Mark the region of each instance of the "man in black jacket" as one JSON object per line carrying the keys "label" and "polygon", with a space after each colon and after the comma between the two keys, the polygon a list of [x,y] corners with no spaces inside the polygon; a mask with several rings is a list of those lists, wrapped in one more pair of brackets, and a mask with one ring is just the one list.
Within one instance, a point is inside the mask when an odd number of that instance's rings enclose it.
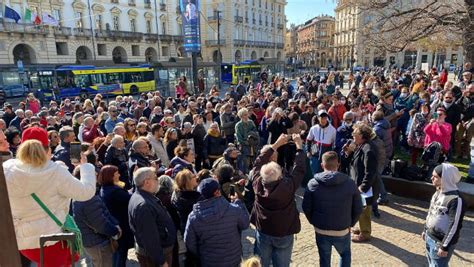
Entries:
{"label": "man in black jacket", "polygon": [[322,159],[322,165],[324,172],[316,174],[314,178],[309,181],[303,200],[302,207],[307,219],[314,227],[316,234],[316,241],[320,258],[320,266],[331,266],[331,250],[333,245],[340,256],[340,266],[350,266],[351,262],[351,252],[350,245],[351,241],[350,228],[356,224],[362,211],[362,202],[359,190],[352,179],[347,175],[337,171],[339,166],[338,158],[338,154],[332,150],[323,154]]}
{"label": "man in black jacket", "polygon": [[156,167],[156,164],[151,162],[148,157],[150,153],[150,150],[147,142],[139,139],[134,141],[131,148],[130,155],[128,163],[128,169],[129,173],[130,181],[133,181],[134,173],[135,170],[139,168],[146,167]]}
{"label": "man in black jacket", "polygon": [[134,182],[138,189],[131,197],[128,208],[129,220],[131,229],[135,237],[137,258],[141,266],[161,266],[165,267],[172,266],[172,258],[173,246],[177,237],[177,231],[172,219],[163,204],[155,195],[158,191],[159,187],[158,180],[154,168],[145,167],[137,170],[134,175]]}

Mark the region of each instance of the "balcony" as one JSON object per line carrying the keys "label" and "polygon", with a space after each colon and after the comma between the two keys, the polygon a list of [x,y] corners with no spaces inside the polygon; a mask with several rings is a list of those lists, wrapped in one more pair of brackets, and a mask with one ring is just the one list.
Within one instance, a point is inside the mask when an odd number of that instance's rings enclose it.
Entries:
{"label": "balcony", "polygon": [[241,16],[235,16],[234,19],[235,22],[238,23],[242,23],[243,21],[243,17]]}
{"label": "balcony", "polygon": [[[218,40],[207,40],[206,39],[205,44],[208,46],[218,46]],[[221,46],[226,44],[225,40],[220,40],[220,44]]]}
{"label": "balcony", "polygon": [[107,33],[108,37],[115,39],[122,38],[120,39],[135,40],[142,40],[143,38],[143,33],[138,32],[122,31],[108,31]]}
{"label": "balcony", "polygon": [[160,3],[160,11],[166,11],[166,4],[162,3]]}
{"label": "balcony", "polygon": [[277,28],[281,30],[284,29],[284,25],[282,24],[277,24]]}
{"label": "balcony", "polygon": [[72,34],[72,29],[68,27],[64,27],[58,26],[60,27],[54,27],[54,35],[57,36],[71,36]]}
{"label": "balcony", "polygon": [[26,34],[24,33],[31,34],[40,34],[45,35],[45,36],[49,34],[49,29],[48,27],[33,25],[35,24],[19,24],[12,22],[4,22],[3,27],[4,25],[4,29],[3,31],[10,33],[17,33]]}
{"label": "balcony", "polygon": [[108,35],[107,31],[106,31],[102,29],[96,29],[95,31],[94,29],[95,35],[95,37],[100,38],[107,38],[108,36]]}
{"label": "balcony", "polygon": [[156,42],[158,39],[159,38],[157,34],[150,33],[146,33],[145,32],[144,37],[146,41]]}
{"label": "balcony", "polygon": [[247,42],[246,40],[238,39],[234,39],[234,45],[237,46],[245,46],[246,42]]}
{"label": "balcony", "polygon": [[174,42],[183,43],[184,41],[184,37],[181,35],[173,35],[172,38],[173,36],[173,40]]}
{"label": "balcony", "polygon": [[165,34],[161,34],[160,33],[159,38],[161,42],[166,42],[171,43],[173,38],[173,36],[171,35]]}
{"label": "balcony", "polygon": [[278,43],[276,45],[278,50],[279,49],[283,49],[284,48],[284,44],[282,43]]}
{"label": "balcony", "polygon": [[75,28],[74,27],[73,32],[76,37],[83,37],[90,38],[92,35],[92,31],[91,29],[79,28]]}

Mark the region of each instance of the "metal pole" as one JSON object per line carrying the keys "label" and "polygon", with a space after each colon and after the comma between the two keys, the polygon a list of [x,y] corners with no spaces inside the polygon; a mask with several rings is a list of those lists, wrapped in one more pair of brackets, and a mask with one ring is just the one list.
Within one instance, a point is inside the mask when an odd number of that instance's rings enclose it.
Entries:
{"label": "metal pole", "polygon": [[91,32],[93,56],[94,61],[97,60],[96,55],[96,51],[95,36],[93,23],[92,16],[91,5],[90,0],[87,0],[88,6],[89,19],[91,28]]}
{"label": "metal pole", "polygon": [[199,92],[198,87],[198,76],[197,59],[197,52],[192,52],[191,54],[192,58],[191,62],[192,68],[192,75],[194,90],[195,95],[198,95]]}
{"label": "metal pole", "polygon": [[[156,29],[157,39],[157,61],[159,61],[161,53],[160,46],[159,28],[158,17],[157,0],[154,0],[155,18]],[[178,4],[179,6],[179,1]]]}
{"label": "metal pole", "polygon": [[217,36],[218,54],[218,72],[219,90],[223,89],[222,88],[221,70],[222,64],[221,44],[220,42],[220,15],[221,11],[217,10],[215,10],[215,14],[217,15]]}

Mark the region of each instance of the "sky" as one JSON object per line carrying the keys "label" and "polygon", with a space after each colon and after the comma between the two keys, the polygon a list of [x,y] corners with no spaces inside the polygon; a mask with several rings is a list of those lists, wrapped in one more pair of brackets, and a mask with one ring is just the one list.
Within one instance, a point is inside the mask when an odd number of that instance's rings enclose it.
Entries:
{"label": "sky", "polygon": [[301,24],[314,17],[320,15],[325,14],[329,15],[334,16],[334,9],[336,5],[336,1],[332,0],[287,0],[287,5],[285,11],[287,18],[288,22],[287,26],[293,23],[297,25]]}

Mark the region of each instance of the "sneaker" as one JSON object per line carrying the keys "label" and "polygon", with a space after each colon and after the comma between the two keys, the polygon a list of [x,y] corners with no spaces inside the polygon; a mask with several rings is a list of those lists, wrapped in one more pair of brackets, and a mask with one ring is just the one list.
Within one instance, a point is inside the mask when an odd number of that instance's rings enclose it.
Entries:
{"label": "sneaker", "polygon": [[353,235],[351,239],[353,243],[354,242],[357,243],[361,243],[370,241],[370,236],[366,236],[362,234],[358,234],[360,235]]}
{"label": "sneaker", "polygon": [[372,212],[374,217],[378,219],[381,217],[381,216],[378,210],[373,210]]}

